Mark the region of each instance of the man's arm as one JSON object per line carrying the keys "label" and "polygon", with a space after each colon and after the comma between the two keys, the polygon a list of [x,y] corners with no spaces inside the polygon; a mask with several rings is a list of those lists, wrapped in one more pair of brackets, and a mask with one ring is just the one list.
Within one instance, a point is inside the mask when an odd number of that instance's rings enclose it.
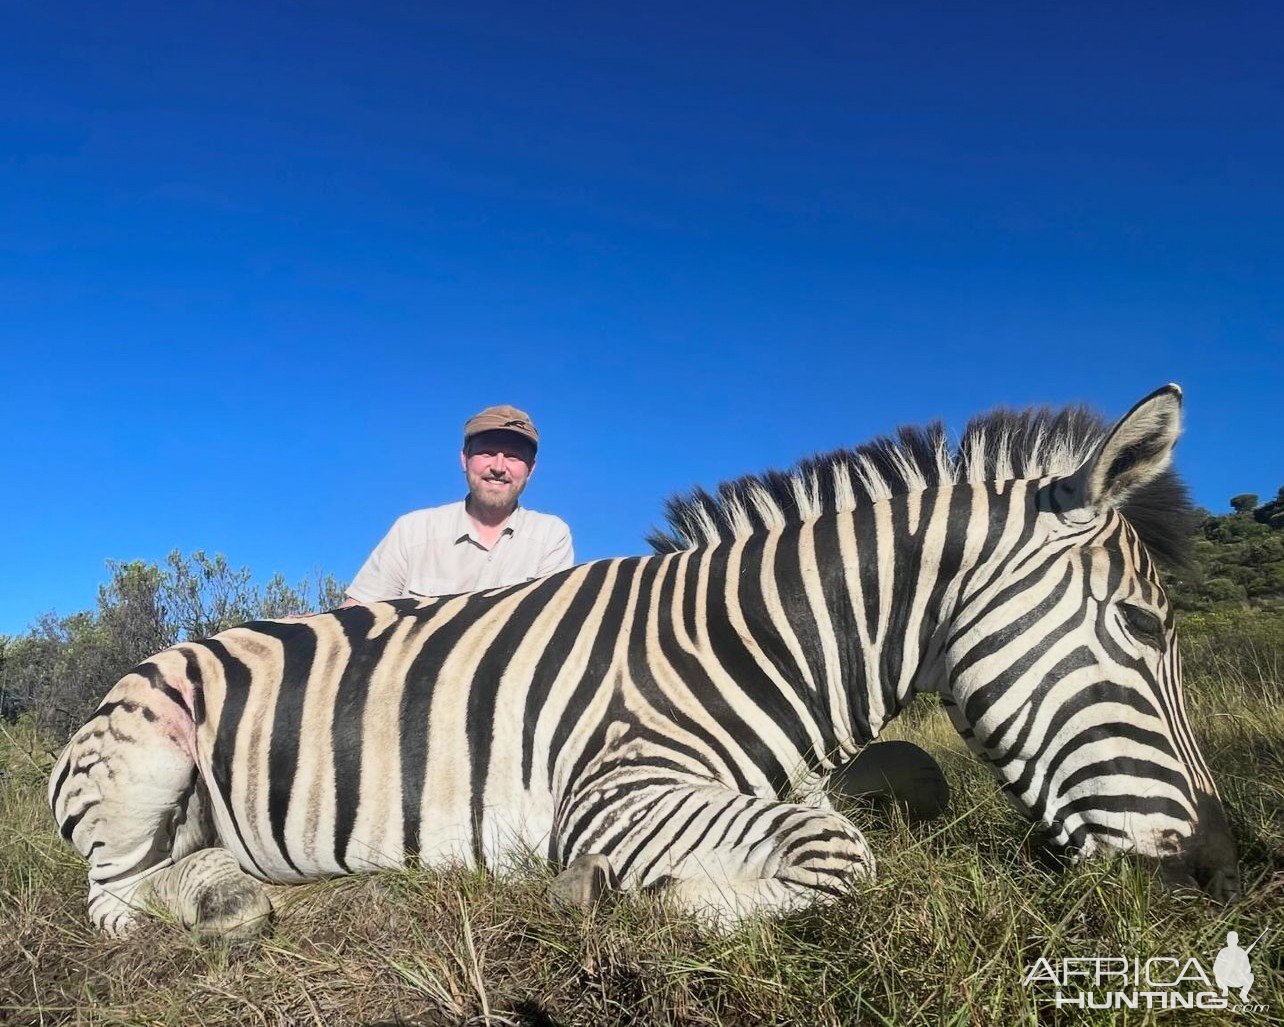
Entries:
{"label": "man's arm", "polygon": [[396,522],[370,555],[346,590],[347,600],[341,605],[344,607],[400,598],[404,593],[408,572],[408,566],[403,535],[403,517]]}
{"label": "man's arm", "polygon": [[560,530],[554,533],[553,537],[548,547],[542,556],[537,576],[542,576],[566,569],[574,565],[574,555],[571,534],[568,526],[559,521]]}

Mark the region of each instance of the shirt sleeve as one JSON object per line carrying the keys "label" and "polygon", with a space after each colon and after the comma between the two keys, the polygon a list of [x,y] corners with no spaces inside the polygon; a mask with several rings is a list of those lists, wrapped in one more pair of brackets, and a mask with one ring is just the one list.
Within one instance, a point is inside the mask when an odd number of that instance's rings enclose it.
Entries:
{"label": "shirt sleeve", "polygon": [[566,524],[558,520],[556,530],[552,532],[549,544],[542,556],[537,576],[548,575],[572,567],[574,563],[574,554],[570,530]]}
{"label": "shirt sleeve", "polygon": [[401,598],[404,594],[408,571],[408,562],[404,544],[402,519],[398,519],[367,559],[346,591],[347,595],[361,603],[368,603]]}

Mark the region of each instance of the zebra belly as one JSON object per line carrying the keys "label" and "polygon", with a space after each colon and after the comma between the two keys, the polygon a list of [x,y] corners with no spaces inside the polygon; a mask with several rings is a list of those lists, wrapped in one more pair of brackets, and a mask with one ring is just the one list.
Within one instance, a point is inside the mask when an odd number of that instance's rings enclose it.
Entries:
{"label": "zebra belly", "polygon": [[362,784],[360,803],[346,805],[336,800],[334,790],[299,788],[291,795],[273,797],[273,783],[264,781],[258,789],[248,780],[240,788],[233,779],[230,804],[221,789],[211,788],[213,820],[221,843],[233,853],[246,871],[265,880],[288,883],[416,863],[437,867],[455,865],[503,870],[546,854],[553,821],[552,796],[508,788],[488,788],[478,816],[474,815],[473,792],[452,782],[427,782],[418,802],[404,801],[400,782]]}

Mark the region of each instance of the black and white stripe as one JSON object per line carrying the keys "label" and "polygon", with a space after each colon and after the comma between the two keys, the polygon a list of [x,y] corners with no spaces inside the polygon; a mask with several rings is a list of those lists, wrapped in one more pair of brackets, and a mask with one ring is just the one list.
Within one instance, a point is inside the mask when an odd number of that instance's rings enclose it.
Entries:
{"label": "black and white stripe", "polygon": [[163,652],[123,679],[64,753],[51,784],[51,802],[64,834],[91,862],[91,897],[127,920],[142,883],[183,863],[174,826],[180,801],[189,834],[216,837],[250,875],[291,882],[415,860],[497,866],[533,851],[560,863],[603,856],[624,888],[662,888],[691,907],[734,917],[841,894],[874,866],[858,830],[821,801],[795,801],[872,739],[919,691],[939,692],[966,741],[995,771],[1012,800],[1065,844],[1083,852],[1129,848],[1233,887],[1234,849],[1184,712],[1172,619],[1151,554],[1172,557],[1183,533],[1184,493],[1166,466],[1177,431],[1180,392],[1171,386],[1144,399],[1111,433],[1085,411],[1002,413],[975,421],[954,448],[938,425],[877,442],[670,502],[671,533],[652,538],[658,555],[594,562],[528,584],[469,595],[371,604],[296,622],[257,622]]}

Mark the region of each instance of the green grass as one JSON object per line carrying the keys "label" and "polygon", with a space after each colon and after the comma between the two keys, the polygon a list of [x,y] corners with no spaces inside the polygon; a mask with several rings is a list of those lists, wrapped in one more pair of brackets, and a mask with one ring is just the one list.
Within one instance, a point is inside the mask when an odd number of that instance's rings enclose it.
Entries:
{"label": "green grass", "polygon": [[1257,979],[1251,1000],[1268,1005],[1267,1013],[1132,1013],[1126,1023],[1284,1023],[1284,703],[1278,651],[1219,645],[1197,638],[1187,661],[1187,699],[1240,843],[1246,898],[1225,909],[1196,894],[1164,891],[1141,869],[1120,859],[1055,870],[1039,863],[1026,840],[1027,827],[1002,801],[984,770],[966,754],[940,711],[925,703],[897,723],[889,735],[916,739],[938,756],[955,792],[949,812],[934,823],[909,823],[894,811],[869,807],[852,811],[880,861],[877,881],[837,904],[747,926],[729,937],[709,936],[652,900],[622,896],[584,914],[557,913],[544,898],[547,879],[538,873],[504,881],[469,872],[393,871],[274,891],[279,913],[272,934],[254,945],[232,950],[202,948],[175,925],[153,921],[124,941],[97,938],[84,920],[84,863],[57,837],[43,800],[51,753],[31,729],[5,729],[0,741],[0,1024],[514,1024],[930,1024],[1113,1023],[1112,1014],[1054,1011],[1045,993],[1023,987],[1024,969],[1040,956],[1197,956],[1208,968],[1229,929],[1246,942],[1267,931],[1252,956]]}

